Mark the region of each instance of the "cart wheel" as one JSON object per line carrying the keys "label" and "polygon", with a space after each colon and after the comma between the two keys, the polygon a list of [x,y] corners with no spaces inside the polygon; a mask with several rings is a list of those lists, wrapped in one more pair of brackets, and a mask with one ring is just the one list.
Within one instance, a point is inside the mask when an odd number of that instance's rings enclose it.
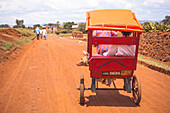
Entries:
{"label": "cart wheel", "polygon": [[141,86],[140,81],[138,77],[139,76],[134,75],[133,77],[132,84],[132,89],[133,99],[135,103],[135,104],[139,105],[139,104],[141,100]]}
{"label": "cart wheel", "polygon": [[80,78],[80,104],[83,105],[84,105],[84,75],[81,75]]}

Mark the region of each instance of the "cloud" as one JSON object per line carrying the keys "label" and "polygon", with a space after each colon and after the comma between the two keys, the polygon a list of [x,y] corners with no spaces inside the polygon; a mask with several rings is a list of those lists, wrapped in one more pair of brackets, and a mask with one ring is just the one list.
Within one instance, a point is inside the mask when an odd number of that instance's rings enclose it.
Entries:
{"label": "cloud", "polygon": [[151,5],[160,4],[164,4],[165,2],[165,0],[145,0],[143,4],[146,6]]}
{"label": "cloud", "polygon": [[142,20],[151,19],[158,20],[163,19],[166,15],[170,15],[170,7],[169,9],[170,3],[166,0],[137,0],[139,1],[131,0],[0,0],[0,24],[8,23],[9,24],[15,24],[15,20],[18,19],[24,19],[24,24],[32,24],[41,23],[39,24],[46,23],[60,21],[60,23],[70,21],[81,22],[85,22],[86,16],[86,12],[88,11],[102,9],[129,9],[133,11],[136,15],[138,19],[144,19]]}

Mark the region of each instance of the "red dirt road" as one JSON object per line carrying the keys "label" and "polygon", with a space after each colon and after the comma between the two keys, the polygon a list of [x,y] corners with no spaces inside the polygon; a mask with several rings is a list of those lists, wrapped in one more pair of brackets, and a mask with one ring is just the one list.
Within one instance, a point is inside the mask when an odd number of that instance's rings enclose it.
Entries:
{"label": "red dirt road", "polygon": [[[140,106],[136,106],[131,99],[133,95],[123,91],[97,91],[97,93],[93,93],[90,91],[85,91],[85,105],[81,106],[79,103],[79,91],[75,89],[79,86],[79,79],[81,74],[85,74],[85,86],[90,87],[91,83],[91,79],[89,75],[89,71],[87,67],[76,66],[77,61],[79,61],[82,56],[82,49],[86,49],[86,42],[80,43],[76,40],[65,39],[61,39],[53,35],[49,35],[48,40],[41,40],[32,42],[29,46],[24,49],[24,53],[20,54],[15,60],[10,60],[3,65],[1,63],[0,68],[0,113],[144,113],[170,113],[170,77],[161,73],[151,70],[140,65],[137,66],[137,71],[134,73],[139,76],[141,81],[142,89],[142,100]],[[123,80],[116,80],[117,87],[123,87]],[[100,83],[99,83],[99,87],[108,87]]]}

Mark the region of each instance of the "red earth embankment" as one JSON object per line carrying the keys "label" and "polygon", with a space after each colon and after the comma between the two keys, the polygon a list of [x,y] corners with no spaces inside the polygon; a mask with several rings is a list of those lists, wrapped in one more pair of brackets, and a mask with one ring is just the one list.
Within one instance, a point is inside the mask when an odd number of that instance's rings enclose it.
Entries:
{"label": "red earth embankment", "polygon": [[23,29],[21,28],[13,29],[10,28],[6,29],[0,29],[0,62],[4,60],[9,58],[11,56],[9,55],[16,52],[14,52],[17,48],[21,48],[24,44],[28,43],[34,38],[34,34],[31,30],[27,29]]}
{"label": "red earth embankment", "polygon": [[139,54],[143,54],[142,55],[156,59],[160,61],[166,62],[170,62],[170,43],[169,45],[170,39],[170,32],[153,32],[149,33],[149,32],[147,33],[142,33],[141,37],[140,38]]}

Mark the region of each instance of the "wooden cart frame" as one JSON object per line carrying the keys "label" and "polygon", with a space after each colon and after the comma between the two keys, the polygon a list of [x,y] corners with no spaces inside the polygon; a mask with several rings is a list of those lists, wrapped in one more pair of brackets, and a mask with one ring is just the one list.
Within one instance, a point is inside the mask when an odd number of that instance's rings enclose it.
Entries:
{"label": "wooden cart frame", "polygon": [[[87,11],[86,26],[86,31],[88,34],[87,52],[89,53],[89,64],[90,76],[92,80],[91,88],[85,88],[84,81],[84,77],[85,76],[81,75],[80,80],[80,88],[78,88],[80,91],[80,104],[84,104],[84,91],[87,90],[91,90],[92,92],[96,92],[96,90],[124,90],[128,92],[130,94],[132,90],[133,98],[134,102],[138,105],[140,103],[141,99],[141,87],[139,78],[135,75],[132,74],[134,74],[134,70],[136,70],[138,51],[140,34],[142,33],[143,29],[142,27],[137,20],[135,14],[128,10],[111,9],[107,9],[105,10],[96,10],[88,12]],[[92,53],[92,45],[101,45],[99,44],[120,45],[136,45],[136,49],[135,56],[93,56]],[[92,35],[93,31],[94,30],[112,30],[117,31],[132,32],[134,36],[128,37],[97,37]],[[98,79],[104,79],[115,79],[119,78],[124,79],[124,84],[123,88],[98,88]],[[131,80],[132,82],[132,88],[131,85]]]}

